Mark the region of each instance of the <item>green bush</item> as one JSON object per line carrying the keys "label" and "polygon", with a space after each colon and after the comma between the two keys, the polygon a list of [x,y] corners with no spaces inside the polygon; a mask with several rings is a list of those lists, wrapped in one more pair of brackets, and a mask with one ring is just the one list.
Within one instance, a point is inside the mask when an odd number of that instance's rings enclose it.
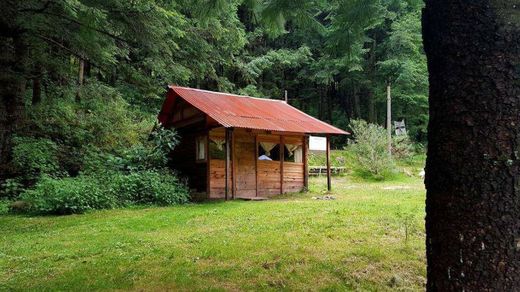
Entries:
{"label": "green bush", "polygon": [[150,135],[148,141],[144,144],[137,144],[122,153],[121,157],[114,157],[110,160],[117,169],[125,171],[130,171],[152,169],[161,169],[166,167],[168,160],[168,154],[172,151],[179,141],[177,134],[175,130],[166,129],[160,126],[156,126]]}
{"label": "green bush", "polygon": [[74,178],[64,178],[60,179],[44,178],[37,183],[34,189],[25,191],[21,196],[21,200],[29,204],[29,212],[48,214],[63,214],[82,213],[88,210],[97,209],[113,208],[118,205],[117,199],[110,194],[103,191],[102,187],[98,180],[88,177],[78,177]]}
{"label": "green bush", "polygon": [[413,157],[414,153],[414,146],[413,144],[407,135],[403,135],[401,136],[393,136],[392,139],[392,154],[395,159],[408,161]]}
{"label": "green bush", "polygon": [[394,163],[392,157],[388,151],[388,143],[386,135],[386,130],[380,126],[375,124],[370,124],[362,120],[353,120],[351,123],[351,128],[354,134],[355,142],[350,147],[353,152],[359,169],[377,179],[382,179],[394,169]]}
{"label": "green bush", "polygon": [[7,179],[1,184],[0,185],[0,198],[10,199],[14,199],[18,197],[20,193],[21,193],[25,190],[23,185],[18,178],[14,178],[16,179]]}
{"label": "green bush", "polygon": [[116,173],[108,176],[103,179],[108,186],[108,191],[114,196],[124,205],[131,204],[145,204],[170,205],[187,203],[189,199],[188,189],[180,183],[177,177],[166,171],[144,170],[145,171],[134,172],[127,174]]}
{"label": "green bush", "polygon": [[[39,136],[38,140],[43,140],[53,143],[57,146],[57,172],[75,176],[86,170],[99,169],[101,172],[106,165],[106,158],[110,155],[121,156],[134,145],[145,144],[156,119],[155,115],[138,111],[127,103],[116,89],[104,85],[96,82],[90,82],[82,88],[82,98],[80,102],[74,100],[76,90],[64,90],[62,97],[54,99],[44,99],[38,104],[32,107],[28,114],[28,121],[24,130],[27,136]],[[40,149],[25,143],[30,141],[22,141],[21,146],[27,144],[27,149]],[[93,152],[97,154],[103,159],[91,160]],[[46,174],[52,175],[51,171]]]}
{"label": "green bush", "polygon": [[0,215],[4,215],[8,213],[9,209],[10,202],[6,200],[0,200]]}
{"label": "green bush", "polygon": [[25,191],[21,196],[21,201],[27,203],[28,207],[26,211],[33,213],[48,214],[65,214],[82,213],[89,210],[100,209],[106,209],[136,204],[170,205],[187,203],[189,199],[187,188],[178,181],[177,177],[166,171],[145,170],[126,174],[114,172],[96,176],[80,176],[73,178],[54,179],[46,177],[38,182],[34,189]]}
{"label": "green bush", "polygon": [[76,148],[80,148],[85,145],[91,145],[103,151],[117,151],[135,144],[145,139],[156,118],[152,115],[144,115],[132,109],[117,90],[96,82],[90,82],[81,89],[83,98],[80,103],[74,100],[75,93],[69,93],[59,99],[45,100],[30,109],[28,126],[31,131],[64,145]]}
{"label": "green bush", "polygon": [[100,152],[99,149],[91,147],[86,149],[84,156],[84,160],[82,174],[91,174],[102,173],[108,171],[120,171],[124,173],[128,173],[133,171],[152,170],[161,170],[167,167],[168,155],[178,143],[179,141],[176,131],[172,129],[166,129],[156,124],[148,139],[142,143],[138,143],[126,149],[122,149],[119,154],[115,154]]}
{"label": "green bush", "polygon": [[19,137],[14,137],[13,158],[13,162],[19,173],[20,173],[27,178],[35,178],[42,174],[52,175],[56,175],[59,169],[58,156],[58,148],[57,144],[50,140],[45,138]]}

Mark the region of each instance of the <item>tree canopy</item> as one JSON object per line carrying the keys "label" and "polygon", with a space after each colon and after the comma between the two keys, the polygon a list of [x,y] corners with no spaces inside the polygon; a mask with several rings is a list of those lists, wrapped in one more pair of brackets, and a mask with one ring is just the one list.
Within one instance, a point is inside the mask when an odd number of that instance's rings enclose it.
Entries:
{"label": "tree canopy", "polygon": [[[421,41],[420,16],[423,1],[371,0],[233,0],[164,1],[160,0],[121,1],[77,0],[8,1],[0,18],[2,48],[0,82],[3,86],[1,94],[2,151],[4,164],[9,160],[13,135],[25,130],[27,113],[40,103],[58,103],[70,96],[78,103],[87,102],[95,96],[87,90],[101,87],[119,96],[134,109],[150,116],[157,114],[167,83],[272,98],[282,98],[287,89],[290,104],[339,127],[346,128],[350,120],[362,118],[374,123],[384,124],[385,87],[392,84],[394,99],[393,116],[406,121],[412,138],[423,143],[425,139],[427,116],[427,79],[426,64]],[[340,138],[332,142],[337,146],[345,142]]]}

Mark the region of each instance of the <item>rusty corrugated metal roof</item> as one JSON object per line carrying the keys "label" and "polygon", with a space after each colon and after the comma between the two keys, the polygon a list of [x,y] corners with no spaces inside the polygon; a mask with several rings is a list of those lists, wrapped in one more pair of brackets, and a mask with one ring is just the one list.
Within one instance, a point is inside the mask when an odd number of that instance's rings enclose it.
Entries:
{"label": "rusty corrugated metal roof", "polygon": [[[161,111],[162,114],[171,113],[175,98],[179,97],[206,114],[223,126],[227,128],[242,128],[286,132],[317,134],[349,134],[349,133],[319,120],[295,108],[280,100],[265,99],[197,89],[177,86],[169,86],[170,91]],[[161,115],[159,119],[163,122]]]}

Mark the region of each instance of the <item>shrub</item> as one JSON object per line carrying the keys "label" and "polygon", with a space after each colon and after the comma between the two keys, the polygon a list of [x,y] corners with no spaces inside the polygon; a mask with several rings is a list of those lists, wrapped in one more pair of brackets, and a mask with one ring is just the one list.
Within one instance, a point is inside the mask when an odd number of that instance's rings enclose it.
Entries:
{"label": "shrub", "polygon": [[25,177],[31,179],[43,174],[52,175],[56,174],[59,168],[58,157],[58,146],[51,140],[43,138],[21,137],[14,137],[13,158],[13,162],[18,171]]}
{"label": "shrub", "polygon": [[179,140],[176,131],[172,129],[166,129],[158,125],[156,125],[150,134],[148,140],[143,143],[139,143],[127,149],[122,150],[119,155],[104,153],[95,148],[87,148],[84,156],[85,158],[83,170],[83,174],[94,174],[109,171],[121,171],[126,174],[133,171],[152,170],[160,170],[166,168],[170,151],[178,144]]}
{"label": "shrub", "polygon": [[25,191],[21,196],[21,200],[28,204],[27,212],[47,214],[63,214],[82,213],[89,210],[113,208],[136,204],[170,205],[187,203],[189,199],[187,188],[179,182],[176,176],[166,171],[145,170],[126,174],[118,172],[113,172],[95,176],[80,176],[73,178],[54,179],[50,178],[44,178],[33,189]]}
{"label": "shrub", "polygon": [[350,146],[354,154],[357,164],[361,171],[368,173],[377,179],[381,179],[395,167],[391,156],[388,151],[388,144],[385,129],[375,124],[370,124],[362,120],[353,120],[351,123],[351,128],[355,136],[355,143]]}
{"label": "shrub", "polygon": [[[82,87],[82,98],[80,102],[74,100],[76,89],[62,88],[63,96],[59,98],[42,100],[39,104],[32,107],[28,114],[28,120],[22,132],[44,138],[49,142],[54,141],[58,147],[57,165],[61,173],[67,173],[72,176],[76,176],[86,168],[89,170],[93,168],[99,169],[106,166],[106,160],[91,161],[87,155],[93,152],[116,155],[121,155],[131,147],[146,140],[156,118],[153,114],[141,112],[128,104],[117,90],[96,82],[90,82]],[[40,149],[39,148],[26,145],[30,149]],[[94,165],[98,161],[102,165]],[[31,141],[21,141],[25,144]]]}
{"label": "shrub", "polygon": [[15,178],[16,179],[6,179],[0,186],[0,198],[13,199],[17,198],[21,192],[22,193],[24,191],[24,187],[22,183],[20,183],[19,179]]}
{"label": "shrub", "polygon": [[155,119],[153,115],[145,115],[133,110],[117,90],[96,82],[90,82],[83,87],[82,92],[83,99],[79,102],[74,100],[75,90],[65,93],[64,98],[44,100],[39,104],[31,108],[28,126],[31,132],[35,132],[54,141],[60,141],[61,144],[80,149],[84,145],[92,145],[103,151],[117,151],[135,144],[142,140],[148,133]]}
{"label": "shrub", "polygon": [[10,202],[6,200],[0,200],[0,215],[2,215],[7,214],[9,210],[9,206]]}
{"label": "shrub", "polygon": [[132,172],[129,174],[114,173],[103,179],[108,186],[108,191],[114,196],[123,204],[145,204],[168,205],[188,203],[189,197],[187,187],[180,183],[177,177],[167,171],[143,170],[145,171]]}
{"label": "shrub", "polygon": [[55,214],[63,214],[82,213],[88,210],[97,209],[112,208],[118,205],[117,199],[110,194],[103,191],[101,185],[98,181],[90,177],[80,177],[73,178],[64,178],[60,179],[44,178],[37,183],[34,189],[25,191],[21,196],[21,200],[29,204],[29,211],[34,213]]}
{"label": "shrub", "polygon": [[393,155],[395,159],[402,160],[409,160],[413,157],[414,153],[414,146],[413,144],[407,135],[403,135],[401,136],[393,136],[392,139],[392,155]]}

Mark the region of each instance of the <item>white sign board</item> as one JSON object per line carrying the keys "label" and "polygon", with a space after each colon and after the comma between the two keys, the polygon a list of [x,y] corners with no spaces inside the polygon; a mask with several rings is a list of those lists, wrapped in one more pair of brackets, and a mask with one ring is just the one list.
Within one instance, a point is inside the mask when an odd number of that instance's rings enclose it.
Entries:
{"label": "white sign board", "polygon": [[309,150],[320,151],[326,151],[326,139],[325,137],[311,136],[310,135],[309,142]]}

